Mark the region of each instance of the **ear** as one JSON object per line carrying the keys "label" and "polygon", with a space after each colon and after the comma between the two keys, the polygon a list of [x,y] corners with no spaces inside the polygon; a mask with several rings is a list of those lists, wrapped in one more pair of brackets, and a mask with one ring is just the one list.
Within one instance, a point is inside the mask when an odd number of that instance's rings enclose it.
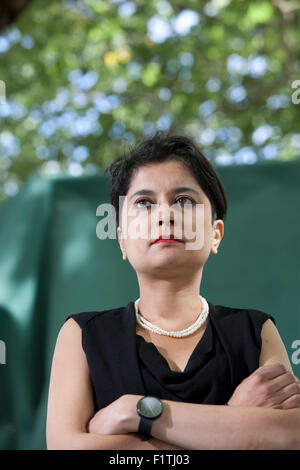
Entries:
{"label": "ear", "polygon": [[119,225],[117,229],[118,240],[122,254],[123,254],[123,259],[125,260],[127,259],[126,252],[123,239],[122,236],[122,231]]}
{"label": "ear", "polygon": [[211,251],[213,254],[217,254],[218,252],[218,248],[220,244],[223,237],[224,231],[224,222],[220,219],[219,219],[214,222],[213,235],[213,237]]}

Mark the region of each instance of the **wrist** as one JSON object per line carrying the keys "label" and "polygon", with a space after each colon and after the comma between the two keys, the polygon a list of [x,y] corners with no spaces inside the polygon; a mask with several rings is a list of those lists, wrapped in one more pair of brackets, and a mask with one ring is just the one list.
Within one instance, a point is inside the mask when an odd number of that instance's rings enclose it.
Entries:
{"label": "wrist", "polygon": [[143,397],[143,395],[138,395],[128,394],[123,396],[124,398],[123,404],[124,414],[123,412],[124,420],[124,425],[126,429],[126,432],[132,432],[137,433],[138,431],[140,420],[140,416],[138,415],[137,408],[137,404],[139,400],[139,399]]}

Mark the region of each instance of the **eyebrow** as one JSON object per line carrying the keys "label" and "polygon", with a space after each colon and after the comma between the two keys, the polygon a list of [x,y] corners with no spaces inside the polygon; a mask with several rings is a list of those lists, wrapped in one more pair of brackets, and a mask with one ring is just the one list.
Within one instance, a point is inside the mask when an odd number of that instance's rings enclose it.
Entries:
{"label": "eyebrow", "polygon": [[[180,192],[190,192],[195,194],[196,195],[200,196],[199,192],[191,188],[183,186],[179,186],[181,187],[176,187],[170,190],[169,193],[172,194],[176,194]],[[143,189],[138,191],[137,191],[130,197],[130,201],[133,197],[140,195],[147,195],[151,196],[155,194],[155,192],[149,189]]]}

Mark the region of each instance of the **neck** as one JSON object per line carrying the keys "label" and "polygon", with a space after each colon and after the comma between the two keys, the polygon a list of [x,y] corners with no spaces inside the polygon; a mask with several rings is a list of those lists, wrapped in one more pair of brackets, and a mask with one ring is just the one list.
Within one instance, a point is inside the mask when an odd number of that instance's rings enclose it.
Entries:
{"label": "neck", "polygon": [[188,327],[196,320],[203,308],[200,296],[200,285],[201,279],[185,285],[182,281],[176,282],[168,280],[159,279],[154,283],[147,283],[139,282],[140,286],[140,299],[138,308],[140,315],[153,324],[169,331],[174,331],[183,329]]}

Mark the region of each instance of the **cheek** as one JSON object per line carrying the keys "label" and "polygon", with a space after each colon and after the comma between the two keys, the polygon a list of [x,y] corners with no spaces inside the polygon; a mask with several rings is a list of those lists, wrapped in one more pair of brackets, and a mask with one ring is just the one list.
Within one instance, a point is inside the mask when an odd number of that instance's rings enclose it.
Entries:
{"label": "cheek", "polygon": [[149,244],[151,239],[149,236],[150,230],[150,222],[148,231],[148,218],[146,214],[143,213],[136,216],[127,216],[127,222],[125,217],[123,220],[126,224],[124,223],[123,227],[124,233],[124,238],[126,235],[126,239],[123,241],[127,256],[134,266],[138,264],[140,260],[144,259],[148,254],[150,248]]}
{"label": "cheek", "polygon": [[150,230],[151,228],[150,221],[147,214],[144,211],[135,216],[127,215],[127,219],[124,225],[124,232],[129,240],[139,241],[144,240],[150,240]]}
{"label": "cheek", "polygon": [[203,205],[196,206],[192,209],[188,209],[184,211],[183,216],[183,223],[182,223],[184,234],[186,235],[186,239],[195,240],[197,236],[202,239],[204,244],[206,243],[205,236],[209,228],[209,216]]}

